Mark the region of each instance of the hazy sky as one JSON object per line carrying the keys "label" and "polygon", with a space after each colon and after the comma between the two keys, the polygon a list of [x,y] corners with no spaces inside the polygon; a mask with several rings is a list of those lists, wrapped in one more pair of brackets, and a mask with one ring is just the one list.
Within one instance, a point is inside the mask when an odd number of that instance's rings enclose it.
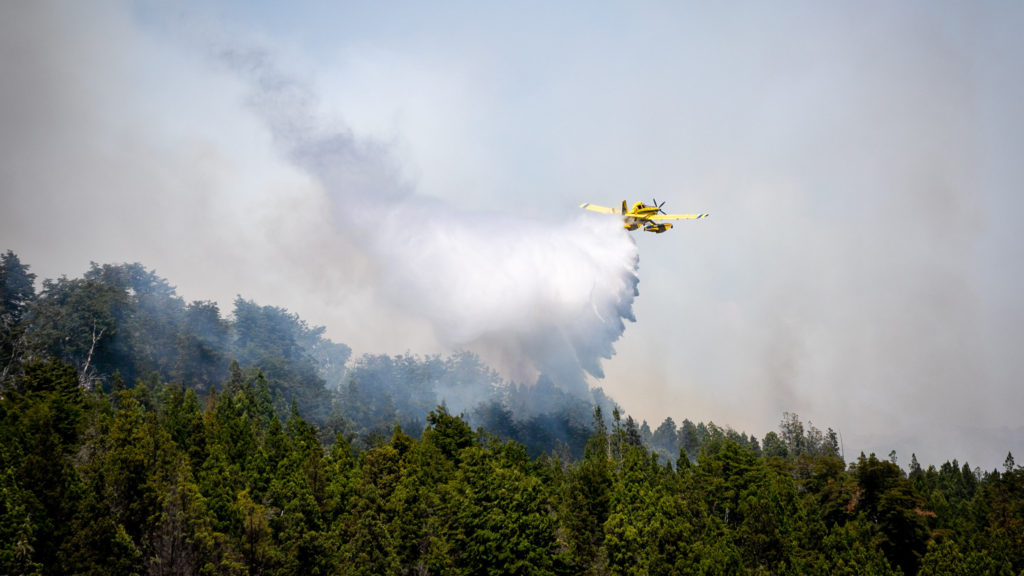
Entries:
{"label": "hazy sky", "polygon": [[[434,321],[382,298],[377,280],[390,262],[367,250],[347,227],[346,213],[370,222],[396,191],[438,201],[479,227],[508,218],[544,224],[577,218],[578,204],[659,199],[670,211],[711,212],[711,219],[680,223],[666,235],[634,235],[639,249],[639,297],[600,384],[629,412],[656,426],[667,416],[714,422],[762,436],[788,411],[841,432],[848,460],[861,451],[937,464],[952,457],[991,469],[1010,451],[1024,455],[1024,295],[1024,233],[1017,220],[1024,204],[1024,7],[1012,2],[510,3],[500,8],[476,2],[158,3],[5,1],[0,10],[0,250],[13,249],[40,277],[79,276],[91,262],[141,262],[172,282],[185,299],[215,299],[228,311],[235,294],[290,309],[360,352],[444,352]],[[319,179],[281,154],[280,139],[254,104],[251,86],[216,55],[255,47],[304,91],[316,117],[351,143],[348,179],[388,185],[338,203]],[[261,104],[286,110],[292,100]]]}

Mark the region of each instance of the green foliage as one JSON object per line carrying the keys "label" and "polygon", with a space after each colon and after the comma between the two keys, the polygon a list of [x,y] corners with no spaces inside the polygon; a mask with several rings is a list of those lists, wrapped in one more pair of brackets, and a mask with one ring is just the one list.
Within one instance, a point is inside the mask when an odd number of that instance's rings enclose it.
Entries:
{"label": "green foliage", "polygon": [[453,572],[457,574],[552,574],[555,566],[557,546],[554,519],[549,512],[549,500],[544,483],[524,466],[525,462],[507,461],[502,456],[507,447],[498,446],[490,449],[479,446],[463,448],[460,455],[461,465],[454,481],[458,500],[452,527]]}
{"label": "green foliage", "polygon": [[[42,564],[36,561],[34,544],[36,528],[28,511],[27,500],[32,498],[32,494],[20,485],[16,471],[12,465],[6,464],[0,471],[0,544],[0,572],[8,574],[22,573],[27,574],[38,574],[42,568]],[[0,461],[9,463],[12,459],[7,447],[0,447]]]}
{"label": "green foliage", "polygon": [[581,572],[594,572],[604,561],[603,555],[604,527],[610,513],[613,470],[609,455],[608,438],[599,406],[594,413],[595,431],[588,442],[584,459],[568,471],[562,505],[562,524],[571,565]]}
{"label": "green foliage", "polygon": [[35,356],[54,357],[76,368],[84,388],[98,385],[110,391],[116,374],[130,387],[140,380],[179,382],[203,394],[232,376],[226,369],[232,357],[238,359],[241,372],[252,379],[261,369],[272,398],[279,398],[278,408],[285,409],[287,399],[295,398],[304,414],[323,421],[331,404],[324,377],[338,383],[351,349],[323,338],[324,327],[311,327],[288,311],[237,298],[232,319],[223,319],[216,303],[197,301],[186,305],[168,282],[139,264],[93,265],[81,279],[43,280],[43,291],[36,297],[31,286],[32,274],[9,252],[0,268],[5,283],[0,340],[0,368],[5,381],[29,348]]}
{"label": "green foliage", "polygon": [[22,264],[19,258],[10,250],[0,256],[0,391],[9,377],[17,371],[18,365],[27,348],[25,336],[27,327],[26,318],[30,304],[35,300],[35,274],[29,272],[29,266]]}
{"label": "green foliage", "polygon": [[879,529],[875,539],[891,562],[902,569],[904,573],[916,573],[921,557],[925,551],[928,535],[925,518],[927,514],[921,507],[924,503],[902,471],[892,461],[879,461],[874,454],[866,458],[861,454],[856,467],[857,482],[860,492],[856,510]]}
{"label": "green foliage", "polygon": [[[235,367],[221,394],[209,394],[203,407],[191,387],[154,381],[131,390],[84,392],[72,367],[55,361],[26,363],[0,401],[0,568],[4,573],[162,574],[717,574],[721,573],[892,574],[1016,573],[1021,571],[1024,521],[1024,469],[1008,464],[1005,471],[982,475],[954,462],[909,477],[891,461],[863,455],[850,470],[832,454],[785,441],[786,454],[762,454],[754,441],[710,424],[692,426],[704,438],[695,465],[685,456],[673,467],[643,445],[642,428],[615,411],[610,430],[599,407],[592,415],[591,435],[581,460],[532,459],[523,445],[477,430],[441,405],[428,414],[421,441],[395,427],[389,436],[363,440],[360,450],[341,435],[326,450],[317,427],[305,420],[295,402],[284,421],[270,405],[269,387],[258,372],[254,382]],[[651,440],[680,437],[670,423],[651,433]]]}
{"label": "green foliage", "polygon": [[[42,293],[32,307],[32,324],[30,329],[35,347],[44,355],[56,358],[75,367],[84,386],[90,388],[98,381],[102,382],[104,375],[118,370],[118,359],[112,341],[118,330],[118,318],[125,315],[124,311],[128,304],[126,294],[117,288],[92,280],[62,278],[58,281],[44,280]],[[133,368],[124,362],[122,373],[131,373]]]}
{"label": "green foliage", "polygon": [[235,301],[233,316],[233,325],[235,336],[233,355],[241,364],[259,367],[271,387],[279,391],[285,399],[295,399],[303,413],[317,419],[325,419],[330,402],[323,379],[313,353],[318,343],[322,341],[323,327],[312,328],[296,316],[283,309],[271,306],[261,306],[238,297]]}
{"label": "green foliage", "polygon": [[[4,378],[0,390],[0,574],[639,574],[1021,574],[1024,570],[1024,471],[1008,453],[1002,471],[982,472],[955,460],[923,469],[913,456],[906,474],[894,460],[862,455],[848,470],[834,431],[821,431],[790,413],[762,440],[710,423],[666,419],[655,430],[623,413],[597,390],[592,399],[569,399],[547,380],[528,387],[505,386],[475,355],[365,357],[346,370],[349,351],[285,311],[238,299],[232,320],[221,319],[215,304],[181,302],[167,283],[138,265],[93,266],[83,279],[46,281],[38,298],[26,268],[9,252],[2,257]],[[323,378],[341,382],[345,382],[333,401]]]}
{"label": "green foliage", "polygon": [[462,450],[472,445],[474,441],[474,435],[467,423],[460,417],[453,416],[449,414],[446,407],[441,406],[427,416],[429,426],[424,433],[424,442],[435,447],[442,456],[450,460],[458,461]]}

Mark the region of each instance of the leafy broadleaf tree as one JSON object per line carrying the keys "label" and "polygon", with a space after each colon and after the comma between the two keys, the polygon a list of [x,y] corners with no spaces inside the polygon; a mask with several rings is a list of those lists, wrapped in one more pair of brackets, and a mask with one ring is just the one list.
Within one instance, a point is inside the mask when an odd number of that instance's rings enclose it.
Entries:
{"label": "leafy broadleaf tree", "polygon": [[181,382],[196,390],[203,391],[207,390],[212,386],[221,384],[227,377],[228,354],[230,343],[230,325],[221,317],[218,305],[213,302],[195,301],[185,307],[182,322],[177,335],[175,345],[177,352],[169,378],[172,382]]}
{"label": "leafy broadleaf tree", "polygon": [[242,365],[259,368],[272,388],[279,390],[283,398],[295,400],[301,412],[314,419],[324,419],[328,414],[330,399],[310,347],[320,339],[324,328],[311,328],[297,316],[277,307],[261,306],[238,297],[235,301],[233,316],[234,320],[234,355]]}
{"label": "leafy broadleaf tree", "polygon": [[51,356],[71,365],[78,369],[80,381],[86,389],[119,369],[117,353],[111,343],[118,330],[117,318],[123,315],[129,304],[125,293],[120,289],[92,280],[62,278],[56,281],[44,280],[42,292],[32,308],[32,338],[42,355]]}

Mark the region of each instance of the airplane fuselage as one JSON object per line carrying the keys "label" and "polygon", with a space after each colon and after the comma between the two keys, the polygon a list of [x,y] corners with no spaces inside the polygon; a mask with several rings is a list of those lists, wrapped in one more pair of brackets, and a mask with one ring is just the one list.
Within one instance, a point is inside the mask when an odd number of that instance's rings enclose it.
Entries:
{"label": "airplane fuselage", "polygon": [[625,228],[632,231],[642,227],[645,231],[659,233],[664,232],[672,228],[672,223],[659,223],[652,221],[653,217],[657,216],[660,210],[658,206],[651,206],[647,205],[642,202],[636,202],[631,209],[623,214]]}

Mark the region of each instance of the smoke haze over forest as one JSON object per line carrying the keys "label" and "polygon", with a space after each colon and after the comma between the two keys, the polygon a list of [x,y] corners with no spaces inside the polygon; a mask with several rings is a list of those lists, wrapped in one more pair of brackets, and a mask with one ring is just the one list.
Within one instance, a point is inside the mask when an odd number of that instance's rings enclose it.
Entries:
{"label": "smoke haze over forest", "polygon": [[613,355],[613,345],[625,329],[624,320],[633,321],[632,305],[636,290],[637,246],[616,220],[578,216],[560,221],[543,221],[500,214],[473,212],[433,199],[418,196],[401,183],[386,151],[361,141],[346,130],[323,129],[308,88],[277,70],[264,53],[227,47],[218,55],[253,88],[250,102],[271,128],[272,137],[285,155],[315,178],[330,200],[336,228],[376,264],[377,290],[410,314],[427,319],[440,342],[449,347],[474,349],[519,383],[532,384],[541,373],[560,386],[582,397],[587,393],[585,374],[603,378],[600,361]]}
{"label": "smoke haze over forest", "polygon": [[[467,4],[448,11],[410,3],[379,12],[367,6],[276,8],[224,1],[184,8],[124,3],[9,2],[0,7],[0,250],[13,249],[42,278],[81,274],[91,262],[141,262],[174,283],[185,299],[217,299],[225,310],[237,295],[292,310],[360,353],[435,353],[468,346],[516,379],[529,380],[541,369],[572,390],[596,382],[628,411],[655,424],[667,416],[715,422],[759,434],[774,427],[785,410],[841,431],[848,455],[864,450],[933,462],[950,456],[992,469],[1011,451],[1024,454],[1021,278],[1024,126],[1021,7],[943,3],[817,5],[802,2],[736,7],[691,5],[560,9],[537,3],[487,10]],[[633,240],[614,223],[576,214],[580,201],[613,205],[655,196],[674,212],[711,212],[711,218]]]}

